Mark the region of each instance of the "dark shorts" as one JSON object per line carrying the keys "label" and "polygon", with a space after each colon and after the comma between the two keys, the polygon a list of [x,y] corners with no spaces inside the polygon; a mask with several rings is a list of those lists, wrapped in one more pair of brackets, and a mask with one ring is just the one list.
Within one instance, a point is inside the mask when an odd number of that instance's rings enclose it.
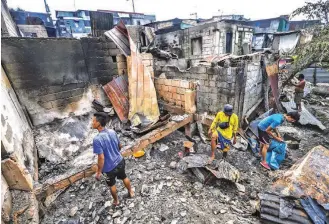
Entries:
{"label": "dark shorts", "polygon": [[294,100],[296,104],[301,104],[303,96],[304,96],[304,93],[303,92],[299,93],[301,92],[296,92],[295,95]]}
{"label": "dark shorts", "polygon": [[258,133],[259,141],[264,144],[268,145],[270,142],[270,137],[266,131],[262,131],[258,126]]}
{"label": "dark shorts", "polygon": [[120,179],[121,180],[125,179],[127,177],[125,173],[125,161],[123,158],[122,160],[114,169],[109,172],[105,173],[106,175],[106,181],[109,186],[114,186],[116,182],[116,178]]}

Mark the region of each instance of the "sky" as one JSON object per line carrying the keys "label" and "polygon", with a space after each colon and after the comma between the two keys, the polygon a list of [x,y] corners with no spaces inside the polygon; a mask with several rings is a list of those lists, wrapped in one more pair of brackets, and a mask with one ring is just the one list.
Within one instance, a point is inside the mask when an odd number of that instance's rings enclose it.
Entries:
{"label": "sky", "polygon": [[[236,14],[240,14],[253,20],[277,17],[281,15],[289,14],[295,9],[304,5],[305,0],[134,0],[136,12],[141,12],[147,14],[155,14],[158,21],[170,19],[177,17],[185,19],[186,18],[195,18],[191,13],[197,13],[198,18],[210,18],[217,15]],[[49,6],[53,17],[55,10],[73,10],[77,9],[94,10],[101,9],[105,10],[128,11],[132,12],[132,0],[46,0]],[[15,8],[19,7],[27,11],[45,12],[44,0],[6,0],[9,7]]]}

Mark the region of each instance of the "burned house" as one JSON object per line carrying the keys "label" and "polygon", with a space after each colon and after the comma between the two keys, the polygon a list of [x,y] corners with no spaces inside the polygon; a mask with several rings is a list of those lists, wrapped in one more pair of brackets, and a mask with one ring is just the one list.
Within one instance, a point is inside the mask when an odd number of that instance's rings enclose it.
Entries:
{"label": "burned house", "polygon": [[[191,137],[198,129],[201,135],[203,126],[207,129],[215,114],[227,103],[232,104],[242,123],[264,101],[267,81],[264,71],[263,57],[261,53],[249,54],[253,28],[240,25],[214,22],[202,24],[182,30],[155,36],[150,27],[119,25],[102,36],[77,39],[67,38],[33,38],[7,37],[2,39],[2,60],[1,93],[3,97],[1,114],[2,214],[4,222],[29,223],[114,223],[149,223],[178,223],[206,222],[213,223],[223,220],[228,223],[238,219],[240,223],[255,223],[260,220],[254,214],[249,198],[256,200],[258,192],[270,184],[269,175],[254,165],[259,163],[251,153],[235,150],[228,162],[233,164],[234,183],[240,181],[240,172],[243,185],[228,185],[226,193],[221,187],[206,185],[206,181],[192,181],[174,170],[186,136]],[[91,177],[96,171],[96,160],[92,150],[92,139],[98,132],[89,128],[93,112],[103,110],[112,116],[107,127],[116,130],[123,146],[122,154],[127,157],[127,170],[136,189],[136,199],[122,200],[122,207],[112,208],[107,185],[104,181],[96,181]],[[209,144],[205,142],[199,144],[204,161],[208,159]],[[145,157],[138,159],[130,156],[145,150]],[[216,176],[213,169],[209,170],[211,177]],[[220,167],[227,167],[224,162]]]}
{"label": "burned house", "polygon": [[209,23],[200,23],[193,27],[164,34],[157,35],[156,40],[156,44],[160,49],[168,51],[178,55],[179,58],[191,59],[192,64],[197,61],[208,57],[214,55],[228,54],[239,55],[247,54],[251,52],[251,45],[253,29],[252,27],[221,22],[211,22]]}

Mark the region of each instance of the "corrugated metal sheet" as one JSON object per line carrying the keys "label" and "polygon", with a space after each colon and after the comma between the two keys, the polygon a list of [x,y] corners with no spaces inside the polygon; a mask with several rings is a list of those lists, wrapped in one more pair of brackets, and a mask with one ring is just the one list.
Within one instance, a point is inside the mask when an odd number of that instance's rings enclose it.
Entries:
{"label": "corrugated metal sheet", "polygon": [[114,79],[110,82],[106,84],[103,88],[105,92],[110,100],[117,114],[122,122],[127,122],[128,120],[129,109],[128,88],[128,79],[126,75],[122,75]]}
{"label": "corrugated metal sheet", "polygon": [[329,150],[322,146],[318,146],[314,148],[300,160],[295,164],[280,178],[273,184],[273,190],[282,194],[297,197],[308,196],[314,199],[325,208],[329,209]]}
{"label": "corrugated metal sheet", "polygon": [[269,223],[292,224],[312,224],[312,222],[309,218],[307,214],[304,210],[302,206],[296,198],[281,197],[277,194],[269,192],[266,192],[259,195],[260,199],[260,216],[263,223]]}
{"label": "corrugated metal sheet", "polygon": [[140,53],[137,46],[143,27],[139,26],[129,26],[128,28],[129,40],[130,44],[131,56],[127,57],[129,88],[129,103],[130,107],[129,114],[129,119],[133,126],[141,125],[143,127],[154,124],[159,120],[160,113],[157,98],[155,87],[153,81],[153,67],[144,65],[143,61],[149,61],[153,60],[152,54],[146,53]]}
{"label": "corrugated metal sheet", "polygon": [[104,33],[107,37],[111,39],[122,51],[125,56],[129,56],[131,54],[130,49],[129,39],[128,32],[125,25],[121,20],[119,23],[119,24],[112,29]]}
{"label": "corrugated metal sheet", "polygon": [[103,35],[104,33],[105,32],[112,29],[113,27],[113,14],[109,13],[94,11],[90,11],[90,15],[91,29],[92,36],[94,36],[98,37]]}
{"label": "corrugated metal sheet", "polygon": [[[321,130],[325,130],[327,128],[317,119],[305,108],[303,102],[302,104],[302,110],[300,113],[300,118],[299,123],[303,125],[307,125],[308,124],[318,126]],[[288,112],[293,112],[297,110],[295,110],[291,109],[296,107],[296,105],[293,100],[289,102],[282,102],[282,104]]]}

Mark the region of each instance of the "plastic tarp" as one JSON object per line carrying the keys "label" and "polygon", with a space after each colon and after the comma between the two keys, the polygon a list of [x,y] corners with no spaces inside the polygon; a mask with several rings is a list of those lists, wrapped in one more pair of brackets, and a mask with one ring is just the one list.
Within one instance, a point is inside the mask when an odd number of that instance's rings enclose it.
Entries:
{"label": "plastic tarp", "polygon": [[266,160],[269,165],[272,169],[277,170],[279,169],[281,164],[285,158],[286,152],[287,144],[283,142],[279,142],[273,139],[272,139],[266,156]]}
{"label": "plastic tarp", "polygon": [[300,35],[300,33],[293,33],[289,34],[280,36],[279,50],[281,54],[292,54],[295,49],[299,41]]}

